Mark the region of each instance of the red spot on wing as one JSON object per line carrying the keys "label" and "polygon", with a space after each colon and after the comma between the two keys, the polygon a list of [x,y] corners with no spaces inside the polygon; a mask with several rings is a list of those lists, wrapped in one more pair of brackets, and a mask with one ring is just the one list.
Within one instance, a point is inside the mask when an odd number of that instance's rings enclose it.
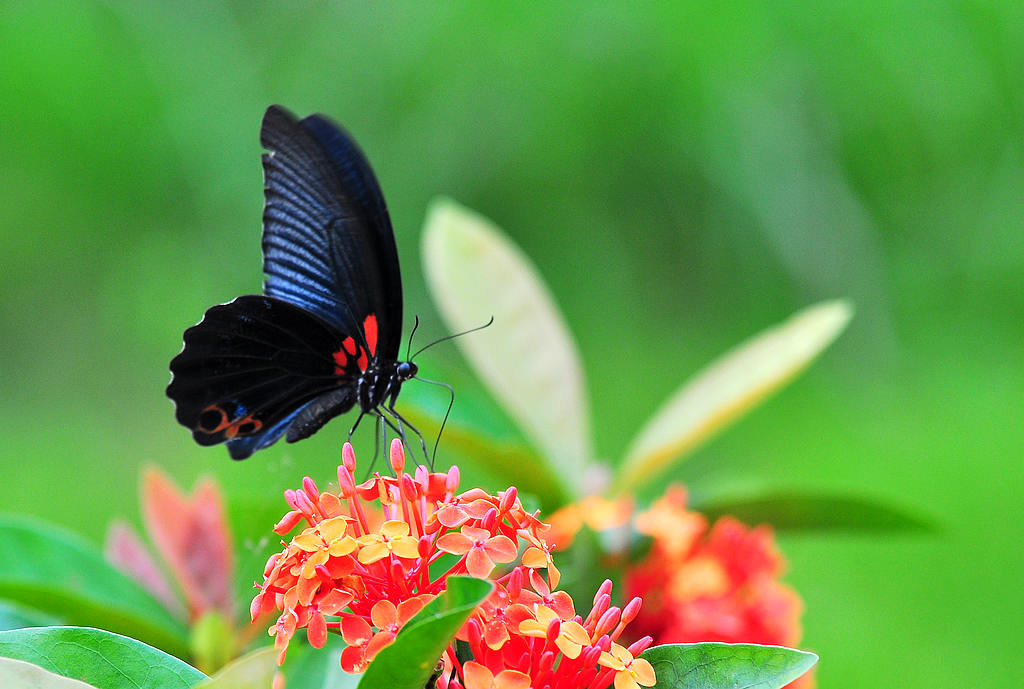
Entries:
{"label": "red spot on wing", "polygon": [[350,335],[342,343],[344,350],[348,352],[348,354],[353,355],[356,353],[356,345],[354,340]]}
{"label": "red spot on wing", "polygon": [[[378,323],[375,314],[370,313],[364,320],[363,324],[365,337],[369,350],[371,356],[375,356],[378,337]],[[366,367],[361,365],[364,369]]]}
{"label": "red spot on wing", "polygon": [[360,350],[359,356],[357,360],[357,363],[360,369],[365,372],[367,368],[368,364],[368,359],[367,355],[365,351]]}
{"label": "red spot on wing", "polygon": [[340,349],[332,354],[335,364],[334,373],[339,376],[344,375],[348,358],[345,351]]}

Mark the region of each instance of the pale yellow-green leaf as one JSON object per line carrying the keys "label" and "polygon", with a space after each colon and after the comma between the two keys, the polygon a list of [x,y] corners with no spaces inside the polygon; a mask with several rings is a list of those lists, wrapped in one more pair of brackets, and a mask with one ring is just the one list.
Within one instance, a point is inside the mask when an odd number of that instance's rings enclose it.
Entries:
{"label": "pale yellow-green leaf", "polygon": [[805,367],[842,332],[852,315],[852,307],[846,301],[829,301],[802,310],[786,321],[760,333],[714,361],[672,395],[633,441],[619,470],[619,478],[612,483],[618,491],[629,491],[663,471],[671,461],[692,450],[714,433],[733,421],[791,379]]}
{"label": "pale yellow-green leaf", "polygon": [[459,347],[494,396],[559,473],[570,495],[586,461],[591,457],[589,413],[580,358],[570,332],[549,291],[532,262],[493,223],[450,200],[438,200],[429,209],[423,237],[424,271],[435,301],[451,331],[456,332],[479,326],[494,316],[494,325],[456,340]]}
{"label": "pale yellow-green leaf", "polygon": [[95,689],[94,685],[53,673],[38,666],[28,662],[11,658],[0,657],[0,675],[1,685],[5,689]]}
{"label": "pale yellow-green leaf", "polygon": [[196,685],[193,689],[267,689],[271,686],[277,667],[277,661],[278,651],[271,647],[265,647],[248,653],[225,666],[212,676]]}

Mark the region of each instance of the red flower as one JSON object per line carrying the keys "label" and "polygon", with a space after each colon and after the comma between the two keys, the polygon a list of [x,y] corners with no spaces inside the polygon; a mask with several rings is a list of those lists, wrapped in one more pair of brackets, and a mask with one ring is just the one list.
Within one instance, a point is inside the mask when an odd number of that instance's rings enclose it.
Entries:
{"label": "red flower", "polygon": [[[709,530],[706,517],[686,509],[686,492],[675,485],[647,511],[636,516],[637,529],[653,537],[652,547],[644,560],[626,572],[624,583],[629,594],[643,596],[645,604],[631,629],[635,633],[651,635],[657,644],[711,641],[795,646],[801,637],[799,619],[803,606],[797,594],[778,580],[784,569],[784,562],[776,547],[770,526],[761,526],[751,529],[732,517],[722,517]],[[789,686],[811,687],[814,682],[806,675]]]}
{"label": "red flower", "polygon": [[[404,473],[404,453],[399,440],[391,445],[391,459],[397,478],[375,476],[359,486],[354,482],[355,457],[350,445],[345,444],[337,494],[320,492],[308,477],[301,490],[285,492],[291,510],[274,529],[283,534],[305,522],[307,526],[267,562],[264,582],[250,609],[254,618],[264,610],[281,612],[271,631],[282,660],[295,631],[305,627],[310,644],[322,647],[328,633],[339,633],[348,645],[340,657],[343,670],[360,673],[422,607],[445,588],[447,576],[465,573],[494,580],[495,590],[472,615],[456,637],[467,643],[472,659],[464,663],[451,644],[443,656],[446,669],[436,684],[441,689],[518,689],[553,686],[630,689],[653,684],[653,671],[646,661],[632,657],[651,645],[647,636],[626,649],[615,642],[641,608],[638,598],[621,610],[610,605],[611,582],[604,582],[594,599],[594,607],[585,619],[575,613],[572,599],[564,592],[550,589],[559,579],[543,535],[548,526],[524,510],[513,487],[494,496],[475,488],[457,496],[458,470],[438,475],[419,467],[414,477]],[[445,554],[459,556],[446,572],[430,571]],[[504,572],[497,567],[508,562],[511,567]],[[371,518],[378,511],[384,519]]]}
{"label": "red flower", "polygon": [[463,525],[459,533],[450,532],[439,538],[435,544],[438,549],[453,554],[466,556],[466,564],[469,574],[478,578],[487,578],[495,566],[495,562],[504,563],[514,561],[518,552],[515,542],[503,535],[491,536],[490,532],[484,529]]}

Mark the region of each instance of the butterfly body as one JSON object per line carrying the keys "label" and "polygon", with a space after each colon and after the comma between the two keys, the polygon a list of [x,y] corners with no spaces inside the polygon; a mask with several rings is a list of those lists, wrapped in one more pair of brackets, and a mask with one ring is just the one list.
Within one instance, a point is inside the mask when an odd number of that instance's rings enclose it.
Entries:
{"label": "butterfly body", "polygon": [[358,406],[361,413],[402,420],[393,409],[402,384],[416,374],[415,364],[398,361],[402,312],[401,278],[392,228],[380,189],[365,157],[342,130],[319,114],[299,120],[278,106],[271,106],[264,117],[260,142],[271,152],[264,154],[265,196],[263,243],[265,281],[263,295],[247,295],[209,309],[201,322],[185,331],[183,351],[171,361],[172,380],[166,392],[175,402],[177,420],[190,429],[199,445],[226,443],[232,458],[241,459],[285,436],[290,443],[310,436],[331,419]]}

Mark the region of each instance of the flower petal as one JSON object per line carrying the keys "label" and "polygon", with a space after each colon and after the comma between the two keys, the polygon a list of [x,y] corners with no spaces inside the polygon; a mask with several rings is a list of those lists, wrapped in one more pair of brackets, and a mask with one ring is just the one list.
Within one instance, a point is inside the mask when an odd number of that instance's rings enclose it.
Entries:
{"label": "flower petal", "polygon": [[378,542],[364,546],[358,553],[358,561],[363,564],[371,564],[378,561],[387,556],[390,552],[386,544]]}
{"label": "flower petal", "polygon": [[482,579],[486,578],[494,568],[494,563],[483,548],[472,548],[469,552],[466,561],[467,570],[471,576]]}
{"label": "flower petal", "polygon": [[631,664],[631,669],[635,677],[638,684],[647,687],[654,686],[656,682],[656,676],[653,667],[650,662],[643,658],[635,658]]}
{"label": "flower petal", "polygon": [[307,628],[307,637],[309,642],[312,647],[319,649],[325,645],[327,637],[327,630],[326,621],[323,615],[318,612],[314,612],[311,616]]}
{"label": "flower petal", "polygon": [[398,619],[397,608],[393,602],[387,599],[378,601],[372,608],[370,615],[373,625],[379,629],[383,629],[397,623]]}
{"label": "flower petal", "polygon": [[452,533],[443,534],[435,543],[435,547],[442,551],[457,555],[461,555],[466,553],[473,547],[473,542],[462,533]]}
{"label": "flower petal", "polygon": [[368,623],[362,617],[346,616],[341,619],[341,631],[343,639],[349,647],[362,646],[366,644],[372,636],[372,629]]}
{"label": "flower petal", "polygon": [[503,535],[499,535],[488,539],[484,548],[487,554],[494,562],[505,563],[513,561],[519,553],[516,544],[509,538]]}
{"label": "flower petal", "polygon": [[388,520],[381,525],[380,530],[380,534],[386,538],[391,539],[409,535],[410,531],[409,524],[404,521],[398,520]]}
{"label": "flower petal", "polygon": [[391,549],[396,556],[409,559],[414,559],[419,558],[418,541],[411,537],[403,537],[392,542]]}
{"label": "flower petal", "polygon": [[530,684],[531,680],[528,674],[515,670],[507,669],[502,671],[494,678],[494,685],[496,689],[530,689]]}
{"label": "flower petal", "polygon": [[484,666],[474,661],[467,661],[463,666],[463,676],[465,683],[466,689],[491,689],[494,685],[494,675]]}

